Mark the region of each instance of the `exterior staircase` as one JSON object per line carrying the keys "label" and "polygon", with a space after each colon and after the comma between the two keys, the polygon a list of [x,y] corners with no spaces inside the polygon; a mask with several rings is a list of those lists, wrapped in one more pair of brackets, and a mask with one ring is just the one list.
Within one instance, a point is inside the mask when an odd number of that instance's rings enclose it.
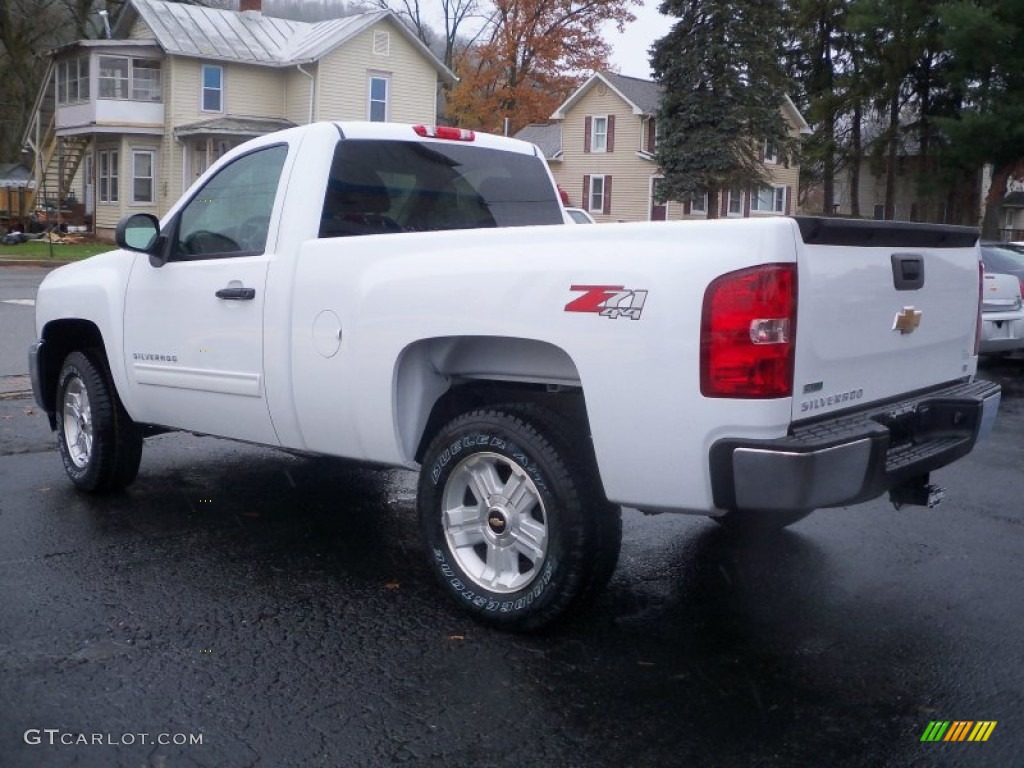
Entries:
{"label": "exterior staircase", "polygon": [[73,182],[90,144],[89,138],[76,136],[59,137],[56,133],[55,122],[56,79],[53,65],[51,61],[33,108],[31,121],[27,129],[23,143],[33,154],[33,174],[34,186],[28,190],[26,208],[28,212],[49,205],[59,208],[61,203],[68,198]]}

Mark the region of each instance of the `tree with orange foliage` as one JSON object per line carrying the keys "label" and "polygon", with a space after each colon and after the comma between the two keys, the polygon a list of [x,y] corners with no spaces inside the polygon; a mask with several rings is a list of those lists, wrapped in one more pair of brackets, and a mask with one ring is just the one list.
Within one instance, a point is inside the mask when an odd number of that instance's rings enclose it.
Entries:
{"label": "tree with orange foliage", "polygon": [[636,18],[629,9],[643,0],[494,0],[494,13],[488,26],[475,44],[468,47],[456,61],[456,73],[461,80],[452,91],[446,107],[448,121],[463,127],[501,133],[504,118],[510,118],[512,133],[530,123],[546,121],[555,110],[591,72],[606,68],[610,47],[600,34],[601,25],[608,21],[616,22],[619,31]]}

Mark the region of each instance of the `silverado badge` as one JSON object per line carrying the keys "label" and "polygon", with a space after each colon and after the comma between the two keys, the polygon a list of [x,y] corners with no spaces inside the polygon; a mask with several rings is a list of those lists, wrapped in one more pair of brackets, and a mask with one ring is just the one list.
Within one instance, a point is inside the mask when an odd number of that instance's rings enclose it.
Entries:
{"label": "silverado badge", "polygon": [[892,329],[894,331],[898,330],[904,335],[911,333],[918,328],[921,322],[922,312],[914,309],[911,305],[911,307],[904,307],[901,311],[896,314]]}

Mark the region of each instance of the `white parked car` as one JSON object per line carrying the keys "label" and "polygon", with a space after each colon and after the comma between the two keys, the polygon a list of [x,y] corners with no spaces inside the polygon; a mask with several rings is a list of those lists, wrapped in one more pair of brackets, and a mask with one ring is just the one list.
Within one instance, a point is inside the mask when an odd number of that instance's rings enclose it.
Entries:
{"label": "white parked car", "polygon": [[591,215],[584,210],[579,208],[567,207],[565,210],[575,224],[594,224],[595,222]]}

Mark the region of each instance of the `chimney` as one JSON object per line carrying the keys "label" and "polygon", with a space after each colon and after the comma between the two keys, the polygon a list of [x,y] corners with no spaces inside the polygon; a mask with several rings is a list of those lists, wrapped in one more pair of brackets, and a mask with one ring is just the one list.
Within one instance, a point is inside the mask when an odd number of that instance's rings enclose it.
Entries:
{"label": "chimney", "polygon": [[261,8],[262,0],[240,0],[239,9],[241,12],[252,11],[259,13],[261,12]]}

